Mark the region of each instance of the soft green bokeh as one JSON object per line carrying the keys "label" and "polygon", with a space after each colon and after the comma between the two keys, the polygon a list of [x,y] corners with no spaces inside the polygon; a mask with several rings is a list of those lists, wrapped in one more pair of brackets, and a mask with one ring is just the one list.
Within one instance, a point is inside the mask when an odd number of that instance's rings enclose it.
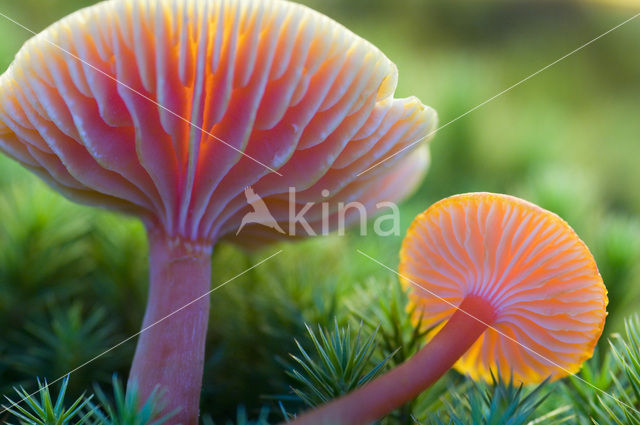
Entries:
{"label": "soft green bokeh", "polygon": [[[438,111],[442,126],[432,144],[432,166],[424,183],[413,197],[401,206],[403,233],[415,215],[440,198],[461,192],[478,191],[505,192],[525,198],[562,215],[577,231],[595,255],[611,295],[608,331],[618,330],[625,315],[637,309],[640,290],[640,64],[640,17],[452,124],[447,123],[638,12],[634,9],[609,7],[596,3],[539,1],[314,0],[305,2],[378,45],[399,67],[398,96],[415,95]],[[18,383],[36,389],[35,375],[52,379],[137,331],[142,316],[146,281],[146,245],[142,226],[131,219],[72,204],[58,196],[4,156],[0,160],[0,362],[0,391]],[[401,238],[349,235],[278,246],[285,252],[214,293],[202,409],[217,419],[234,417],[237,404],[245,404],[251,413],[270,400],[262,396],[287,393],[287,381],[279,359],[296,350],[292,338],[304,336],[304,322],[331,324],[335,315],[341,324],[353,317],[346,305],[376,300],[398,282],[391,273],[356,252],[357,248],[395,269]],[[36,32],[68,13],[93,2],[74,0],[0,0],[0,11]],[[125,377],[133,350],[134,340],[74,374],[69,391],[80,392],[92,381],[106,382],[115,370]],[[248,254],[230,245],[219,245],[214,255],[214,285],[226,281],[274,250]],[[0,16],[0,70],[4,70],[30,33]],[[78,313],[95,328],[78,323]],[[84,337],[95,329],[103,338]]]}

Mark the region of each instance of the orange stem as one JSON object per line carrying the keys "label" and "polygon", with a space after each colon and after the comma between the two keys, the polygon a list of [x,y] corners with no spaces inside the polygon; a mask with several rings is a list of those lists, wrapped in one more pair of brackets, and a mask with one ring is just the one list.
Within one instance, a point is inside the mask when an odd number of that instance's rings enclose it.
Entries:
{"label": "orange stem", "polygon": [[366,425],[388,414],[405,403],[413,399],[439,379],[471,346],[482,334],[494,319],[494,310],[487,302],[477,297],[466,297],[445,325],[432,340],[409,360],[360,388],[329,403],[299,417],[286,425]]}

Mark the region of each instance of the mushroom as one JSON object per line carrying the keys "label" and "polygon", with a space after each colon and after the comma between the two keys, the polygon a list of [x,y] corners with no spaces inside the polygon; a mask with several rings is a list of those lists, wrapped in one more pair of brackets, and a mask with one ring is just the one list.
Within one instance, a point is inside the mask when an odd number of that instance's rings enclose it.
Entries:
{"label": "mushroom", "polygon": [[409,360],[363,387],[293,421],[291,425],[357,425],[370,423],[415,397],[435,382],[452,366],[475,379],[488,380],[499,372],[519,383],[537,383],[547,378],[555,379],[577,372],[584,361],[590,358],[603,329],[606,315],[607,293],[592,255],[570,226],[558,216],[526,201],[507,195],[484,193],[470,193],[450,197],[435,203],[413,221],[403,242],[398,276],[408,290],[410,302],[426,327],[436,327],[435,336]]}
{"label": "mushroom", "polygon": [[[0,148],[70,199],[135,215],[146,225],[149,240],[150,276],[148,303],[129,379],[136,382],[143,402],[157,384],[168,393],[167,410],[182,408],[175,420],[186,425],[197,423],[209,305],[212,246],[223,237],[250,246],[287,236],[253,223],[234,236],[249,208],[244,191],[250,186],[277,218],[278,228],[289,230],[290,217],[282,213],[291,187],[299,202],[359,200],[370,207],[380,200],[396,200],[417,180],[406,175],[420,176],[426,163],[411,149],[416,141],[427,138],[435,129],[436,113],[415,98],[393,99],[398,74],[394,64],[375,47],[328,18],[308,8],[284,1],[220,0],[109,0],[67,16],[27,42],[0,80]],[[388,155],[392,159],[358,176]]]}

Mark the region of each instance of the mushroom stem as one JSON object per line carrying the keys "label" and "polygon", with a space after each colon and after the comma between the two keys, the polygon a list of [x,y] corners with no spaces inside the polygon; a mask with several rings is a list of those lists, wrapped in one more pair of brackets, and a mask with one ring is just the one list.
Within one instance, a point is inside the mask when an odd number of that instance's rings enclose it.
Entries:
{"label": "mushroom stem", "polygon": [[416,397],[440,378],[471,346],[483,333],[492,322],[495,316],[493,308],[481,298],[473,296],[464,299],[450,319],[429,343],[403,364],[388,372],[362,387],[311,412],[301,416],[286,425],[366,425],[380,418]]}
{"label": "mushroom stem", "polygon": [[185,425],[196,425],[198,421],[200,395],[204,363],[205,345],[209,312],[209,295],[211,276],[211,249],[209,245],[203,247],[181,239],[172,239],[154,229],[149,231],[150,280],[147,306],[128,382],[128,391],[136,386],[139,393],[140,403],[144,403],[157,385],[164,394],[165,407],[164,412],[180,409],[171,422]]}

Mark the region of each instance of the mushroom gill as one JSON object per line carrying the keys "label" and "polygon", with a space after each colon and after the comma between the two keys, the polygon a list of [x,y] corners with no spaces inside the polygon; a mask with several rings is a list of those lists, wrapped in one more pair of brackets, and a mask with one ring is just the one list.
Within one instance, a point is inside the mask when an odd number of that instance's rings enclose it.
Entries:
{"label": "mushroom gill", "polygon": [[462,373],[489,381],[499,372],[508,379],[512,376],[515,382],[536,383],[550,377],[556,379],[578,371],[584,361],[590,358],[603,329],[606,316],[607,294],[595,262],[587,247],[566,222],[556,215],[522,199],[499,194],[474,193],[454,196],[437,203],[416,218],[408,232],[403,246],[399,271],[403,285],[410,290],[410,302],[416,306],[416,314],[422,314],[425,326],[445,323],[466,299],[475,297],[487,303],[495,316],[490,326],[458,361],[455,366]]}
{"label": "mushroom gill", "polygon": [[293,186],[300,196],[318,200],[323,189],[334,195],[349,185],[354,189],[373,184],[397,162],[395,157],[356,179],[366,168],[430,133],[436,122],[435,113],[414,98],[392,99],[397,79],[397,68],[378,49],[334,22],[306,7],[281,1],[112,0],[73,13],[28,41],[0,80],[0,119],[5,130],[0,133],[2,150],[42,176],[51,185],[74,200],[136,214],[173,237],[213,242],[236,228],[246,203],[242,191],[249,185],[266,200],[281,197]]}

